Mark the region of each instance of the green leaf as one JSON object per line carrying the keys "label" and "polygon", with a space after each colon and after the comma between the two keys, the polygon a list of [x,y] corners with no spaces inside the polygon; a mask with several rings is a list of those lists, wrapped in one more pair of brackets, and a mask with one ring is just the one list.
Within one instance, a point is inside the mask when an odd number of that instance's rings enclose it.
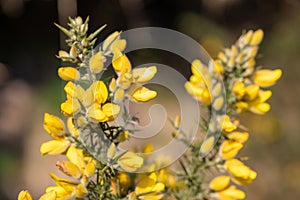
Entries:
{"label": "green leaf", "polygon": [[91,40],[99,34],[107,25],[106,24],[104,25],[98,29],[93,33],[88,36],[87,40],[90,41]]}
{"label": "green leaf", "polygon": [[71,36],[71,35],[70,31],[63,27],[58,24],[54,23],[55,27],[56,26],[64,33],[69,37]]}

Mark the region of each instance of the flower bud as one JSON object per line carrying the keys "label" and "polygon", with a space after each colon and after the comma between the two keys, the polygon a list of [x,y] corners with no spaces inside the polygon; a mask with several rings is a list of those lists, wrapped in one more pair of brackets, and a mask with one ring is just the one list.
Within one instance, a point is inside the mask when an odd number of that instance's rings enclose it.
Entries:
{"label": "flower bud", "polygon": [[73,81],[77,80],[80,76],[80,74],[78,70],[72,67],[61,67],[58,69],[58,73],[59,77],[66,81]]}

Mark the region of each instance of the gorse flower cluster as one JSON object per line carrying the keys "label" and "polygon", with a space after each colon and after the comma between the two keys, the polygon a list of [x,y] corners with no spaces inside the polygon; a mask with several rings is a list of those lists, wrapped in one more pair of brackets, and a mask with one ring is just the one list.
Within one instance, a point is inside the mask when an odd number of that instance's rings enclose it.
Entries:
{"label": "gorse flower cluster", "polygon": [[[205,105],[209,112],[216,112],[215,120],[211,124],[206,119],[201,126],[204,131],[208,133],[205,139],[193,145],[190,152],[181,161],[185,174],[182,174],[182,179],[187,187],[182,191],[177,191],[178,199],[196,198],[197,199],[212,199],[228,200],[243,199],[247,196],[243,191],[237,188],[236,185],[243,185],[251,183],[256,177],[257,173],[242,162],[245,158],[236,157],[239,152],[249,138],[249,134],[245,126],[240,124],[238,115],[244,112],[251,112],[257,114],[264,114],[270,110],[270,105],[266,102],[272,95],[271,91],[265,89],[275,84],[280,77],[282,73],[280,69],[272,70],[262,69],[256,66],[255,58],[258,52],[259,46],[263,38],[263,30],[254,31],[250,30],[242,35],[235,44],[219,53],[216,59],[210,61],[207,67],[198,60],[193,61],[191,69],[193,74],[185,85],[187,92]],[[210,171],[213,170],[218,171],[220,175],[212,179],[209,184],[206,184],[207,177],[205,171]],[[179,134],[178,138],[184,140],[186,139]],[[222,95],[222,87],[224,87],[224,95]],[[199,154],[205,156],[199,159]],[[227,112],[222,113],[223,108]],[[218,126],[214,122],[220,123]]]}
{"label": "gorse flower cluster", "polygon": [[[79,17],[69,20],[69,29],[56,25],[69,38],[65,41],[69,47],[68,51],[59,51],[57,57],[67,64],[58,69],[58,76],[66,82],[64,89],[67,99],[59,106],[66,120],[45,112],[43,127],[52,139],[42,144],[40,148],[41,155],[53,155],[62,154],[66,156],[66,160],[56,162],[57,169],[68,178],[61,178],[52,173],[50,175],[56,185],[47,187],[40,200],[87,199],[103,200],[110,199],[147,200],[172,199],[214,199],[227,200],[244,199],[246,194],[236,186],[250,183],[256,178],[257,173],[242,162],[247,159],[236,157],[248,139],[249,134],[238,118],[238,114],[249,111],[258,114],[264,114],[270,110],[270,105],[266,102],[272,95],[271,91],[266,89],[274,84],[281,77],[281,70],[267,70],[256,67],[255,58],[264,33],[260,30],[249,31],[241,36],[235,44],[219,53],[218,58],[209,62],[209,66],[205,66],[200,60],[195,60],[192,64],[191,69],[193,74],[184,86],[189,94],[204,105],[210,113],[215,112],[213,123],[206,119],[200,124],[204,132],[208,132],[206,138],[194,142],[178,162],[181,169],[168,167],[160,168],[167,159],[162,157],[152,161],[148,161],[137,153],[120,150],[119,145],[126,140],[135,132],[135,128],[129,129],[128,123],[133,127],[138,121],[135,117],[131,117],[121,103],[126,101],[141,102],[146,102],[156,97],[158,93],[142,85],[153,79],[158,69],[154,66],[139,68],[132,68],[130,61],[126,55],[122,53],[126,46],[126,40],[122,39],[119,32],[115,32],[108,36],[95,51],[96,36],[102,31],[105,25],[88,36],[88,18],[84,21]],[[176,117],[173,123],[175,130],[172,134],[173,138],[189,144],[186,134],[180,129],[180,117]],[[31,200],[32,198],[28,191],[20,191],[18,200]],[[142,153],[152,153],[153,145],[149,144],[143,147]],[[207,171],[212,171],[219,175],[214,178],[208,175]],[[135,173],[138,169],[144,169],[150,173]],[[122,123],[115,123],[116,118],[121,118]],[[111,63],[113,70],[108,70]],[[125,109],[122,116],[119,114]]]}

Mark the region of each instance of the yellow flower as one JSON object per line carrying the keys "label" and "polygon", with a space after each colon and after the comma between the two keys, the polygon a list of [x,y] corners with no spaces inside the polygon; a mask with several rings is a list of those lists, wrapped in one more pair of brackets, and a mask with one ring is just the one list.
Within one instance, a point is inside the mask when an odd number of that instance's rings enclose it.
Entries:
{"label": "yellow flower", "polygon": [[56,164],[56,167],[67,175],[75,178],[76,179],[80,178],[82,174],[81,175],[81,171],[77,166],[77,165],[69,161],[65,161],[61,162],[59,160]]}
{"label": "yellow flower", "polygon": [[116,81],[118,87],[119,87],[125,90],[129,88],[131,86],[133,79],[132,74],[128,72],[126,73],[124,73],[120,74]]}
{"label": "yellow flower", "polygon": [[184,86],[188,93],[194,97],[197,100],[205,104],[206,105],[210,104],[211,101],[210,94],[206,86],[202,86],[194,84],[190,82],[186,82]]}
{"label": "yellow flower", "polygon": [[90,69],[92,73],[100,73],[103,69],[103,65],[102,54],[100,51],[94,55],[90,58],[89,65]]}
{"label": "yellow flower", "polygon": [[148,88],[144,87],[140,87],[136,89],[135,89],[131,96],[132,96],[133,99],[139,102],[146,102],[150,100],[151,100],[156,97],[157,93],[156,91],[150,90]]}
{"label": "yellow flower", "polygon": [[243,145],[241,143],[231,140],[225,140],[220,147],[220,157],[224,159],[230,159],[236,156],[241,149],[242,149]]}
{"label": "yellow flower", "polygon": [[94,104],[88,108],[88,110],[87,114],[89,118],[97,122],[103,122],[107,121],[107,118],[104,112],[103,112],[98,104]]}
{"label": "yellow flower", "polygon": [[103,81],[95,81],[90,87],[89,89],[91,90],[93,94],[93,98],[94,102],[98,104],[102,104],[105,103],[108,97],[108,91],[106,86]]}
{"label": "yellow flower", "polygon": [[187,92],[191,95],[197,100],[201,102],[206,105],[209,105],[211,102],[211,96],[209,91],[207,87],[211,85],[211,78],[207,68],[204,66],[200,60],[194,60],[192,63],[191,70],[193,74],[190,78],[188,82],[186,82],[184,86]]}
{"label": "yellow flower", "polygon": [[245,165],[240,161],[236,159],[229,159],[231,160],[227,160],[224,165],[225,169],[232,175],[232,180],[236,183],[241,185],[250,183],[256,178],[257,174],[257,173]]}
{"label": "yellow flower", "polygon": [[41,196],[39,200],[56,200],[57,198],[57,196],[56,191],[52,190],[52,191],[47,192],[43,195]]}
{"label": "yellow flower", "polygon": [[214,194],[217,199],[222,200],[240,200],[245,199],[246,195],[244,192],[236,188],[236,186],[232,186],[234,185],[228,187],[223,190],[219,191]]}
{"label": "yellow flower", "polygon": [[80,169],[84,169],[85,165],[84,157],[83,152],[82,150],[78,149],[73,146],[71,146],[68,150],[66,154],[67,158]]}
{"label": "yellow flower", "polygon": [[19,193],[18,198],[18,200],[32,200],[32,198],[30,194],[27,190],[23,190]]}
{"label": "yellow flower", "polygon": [[72,67],[61,67],[58,69],[58,73],[59,77],[66,81],[73,81],[77,80],[80,76],[80,74],[78,70]]}
{"label": "yellow flower", "polygon": [[251,45],[256,45],[260,44],[263,38],[264,33],[263,32],[261,29],[258,29],[258,30],[254,32],[250,42]]}
{"label": "yellow flower", "polygon": [[111,121],[115,119],[119,113],[120,111],[120,106],[115,104],[110,103],[106,103],[106,104],[102,106],[102,110],[105,115],[106,115],[107,121]]}
{"label": "yellow flower", "polygon": [[82,101],[82,100],[84,93],[84,89],[79,85],[74,84],[74,83],[70,81],[68,82],[67,82],[64,88],[65,91],[67,95],[67,99],[77,100]]}
{"label": "yellow flower", "polygon": [[132,70],[132,74],[135,80],[135,82],[143,83],[148,81],[152,79],[155,75],[157,71],[157,70],[156,66],[150,66],[152,67],[137,68]]}
{"label": "yellow flower", "polygon": [[129,188],[131,186],[132,182],[130,177],[128,173],[122,172],[120,170],[117,177],[120,183],[122,188]]}
{"label": "yellow flower", "polygon": [[142,200],[159,200],[163,198],[163,194],[160,193],[165,189],[165,185],[162,183],[157,182],[157,177],[155,173],[151,173],[150,175],[143,178],[138,184],[135,189],[135,194]]}
{"label": "yellow flower", "polygon": [[249,104],[248,103],[243,101],[240,101],[236,103],[235,106],[237,112],[240,113],[245,112],[249,110]]}
{"label": "yellow flower", "polygon": [[44,119],[43,126],[46,132],[52,136],[53,138],[57,138],[63,136],[65,133],[65,125],[63,121],[59,118],[56,116],[52,115],[48,113],[45,113],[44,115]]}
{"label": "yellow flower", "polygon": [[227,132],[231,132],[237,129],[237,127],[235,123],[231,122],[231,121],[228,115],[226,115],[222,118],[224,119],[220,121],[222,122],[221,126],[223,131]]}
{"label": "yellow flower", "polygon": [[125,54],[123,54],[118,50],[117,49],[114,53],[112,64],[113,67],[115,71],[118,75],[122,74],[126,74],[126,73],[131,71],[131,64],[128,58]]}
{"label": "yellow flower", "polygon": [[262,87],[269,87],[275,84],[277,80],[279,80],[282,74],[282,71],[280,69],[272,70],[262,69],[264,70],[260,70],[256,71],[254,75],[253,74],[253,79],[255,83]]}
{"label": "yellow flower", "polygon": [[70,56],[66,51],[60,50],[58,53],[58,57],[63,58],[69,58]]}
{"label": "yellow flower", "polygon": [[50,186],[47,188],[46,189],[46,194],[50,194],[49,193],[54,191],[56,195],[56,200],[70,199],[73,195],[75,188],[76,187],[73,187],[70,183],[68,188],[66,183],[64,186],[65,187],[57,186]]}
{"label": "yellow flower", "polygon": [[212,136],[211,136],[208,138],[202,143],[200,151],[202,154],[206,154],[207,153],[212,149],[214,144],[215,144],[215,138]]}
{"label": "yellow flower", "polygon": [[217,177],[216,177],[210,182],[209,187],[212,190],[219,191],[224,189],[228,187],[230,183],[230,177],[228,176],[219,176]]}
{"label": "yellow flower", "polygon": [[115,92],[114,97],[114,102],[120,102],[124,99],[125,93],[125,92],[122,88],[118,88]]}
{"label": "yellow flower", "polygon": [[157,175],[157,180],[165,185],[166,187],[171,188],[171,189],[176,187],[179,186],[175,175],[171,172],[165,168],[160,170],[159,171]]}
{"label": "yellow flower", "polygon": [[121,168],[125,170],[126,171],[131,172],[135,171],[143,165],[143,158],[139,156],[132,152],[126,152],[122,157],[117,160],[119,161],[117,161]]}
{"label": "yellow flower", "polygon": [[69,54],[71,58],[76,58],[77,56],[77,54],[75,45],[74,43],[70,49]]}
{"label": "yellow flower", "polygon": [[270,90],[266,91],[264,91],[260,90],[256,99],[255,99],[251,102],[249,102],[250,110],[252,112],[258,114],[263,114],[269,111],[270,109],[270,105],[267,103],[265,102],[272,96],[272,92]]}
{"label": "yellow flower", "polygon": [[55,181],[57,186],[51,186],[46,189],[46,193],[54,190],[55,191],[57,195],[57,199],[68,199],[72,197],[74,197],[81,198],[86,196],[88,192],[85,186],[81,183],[71,181],[67,179],[62,178],[58,178],[56,175],[52,174],[50,174],[50,175],[54,181]]}
{"label": "yellow flower", "polygon": [[61,104],[61,109],[62,113],[66,116],[71,116],[77,113],[80,109],[80,105],[77,99],[69,99],[67,100]]}
{"label": "yellow flower", "polygon": [[194,75],[204,82],[206,82],[206,84],[209,84],[210,79],[208,78],[211,76],[206,76],[210,74],[209,73],[207,67],[205,67],[201,61],[196,59],[196,60],[193,61],[191,66],[191,70],[193,74]]}
{"label": "yellow flower", "polygon": [[41,154],[44,155],[50,154],[51,155],[55,155],[63,153],[67,150],[70,145],[70,142],[68,140],[62,139],[58,139],[60,140],[53,140],[46,142],[41,145],[40,150]]}
{"label": "yellow flower", "polygon": [[243,143],[247,141],[249,137],[249,133],[247,132],[234,132],[227,134],[226,137],[231,140],[241,143]]}
{"label": "yellow flower", "polygon": [[120,39],[120,32],[116,31],[115,32],[111,34],[107,37],[103,43],[103,51],[107,51],[109,50],[113,52],[114,51],[117,49],[120,51],[123,51],[125,49],[126,45],[126,40],[122,39]]}
{"label": "yellow flower", "polygon": [[257,96],[259,92],[259,86],[257,85],[250,85],[246,87],[245,90],[245,99],[246,99],[250,101],[254,100]]}

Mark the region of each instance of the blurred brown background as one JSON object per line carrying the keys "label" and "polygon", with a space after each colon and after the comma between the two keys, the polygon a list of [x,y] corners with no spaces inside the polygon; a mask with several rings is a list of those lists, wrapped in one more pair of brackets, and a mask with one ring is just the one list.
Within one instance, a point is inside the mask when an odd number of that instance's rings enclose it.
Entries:
{"label": "blurred brown background", "polygon": [[261,51],[262,55],[258,62],[269,68],[283,68],[283,77],[273,89],[273,96],[271,100],[272,110],[265,116],[244,115],[243,121],[250,129],[252,136],[242,154],[250,157],[249,165],[260,173],[257,179],[252,185],[245,187],[248,195],[247,199],[265,200],[300,199],[300,139],[300,80],[299,76],[300,50],[300,0],[200,0],[181,1],[171,0],[27,0],[0,0],[0,200],[17,199],[18,190],[28,188],[36,198],[41,195],[47,185],[52,184],[48,173],[56,170],[54,165],[57,157],[42,157],[39,153],[39,147],[41,143],[49,138],[42,128],[43,113],[47,111],[59,115],[59,103],[65,98],[62,90],[63,84],[56,75],[56,70],[60,64],[54,56],[60,48],[65,48],[63,42],[64,38],[54,26],[53,21],[65,25],[67,21],[67,16],[90,16],[91,20],[90,30],[94,30],[103,24],[108,24],[107,28],[99,37],[99,42],[113,30],[125,30],[138,27],[149,26],[155,26],[175,29],[192,37],[203,45],[213,57],[224,46],[228,46],[236,40],[243,30],[262,28],[265,32],[265,39],[262,44]]}

